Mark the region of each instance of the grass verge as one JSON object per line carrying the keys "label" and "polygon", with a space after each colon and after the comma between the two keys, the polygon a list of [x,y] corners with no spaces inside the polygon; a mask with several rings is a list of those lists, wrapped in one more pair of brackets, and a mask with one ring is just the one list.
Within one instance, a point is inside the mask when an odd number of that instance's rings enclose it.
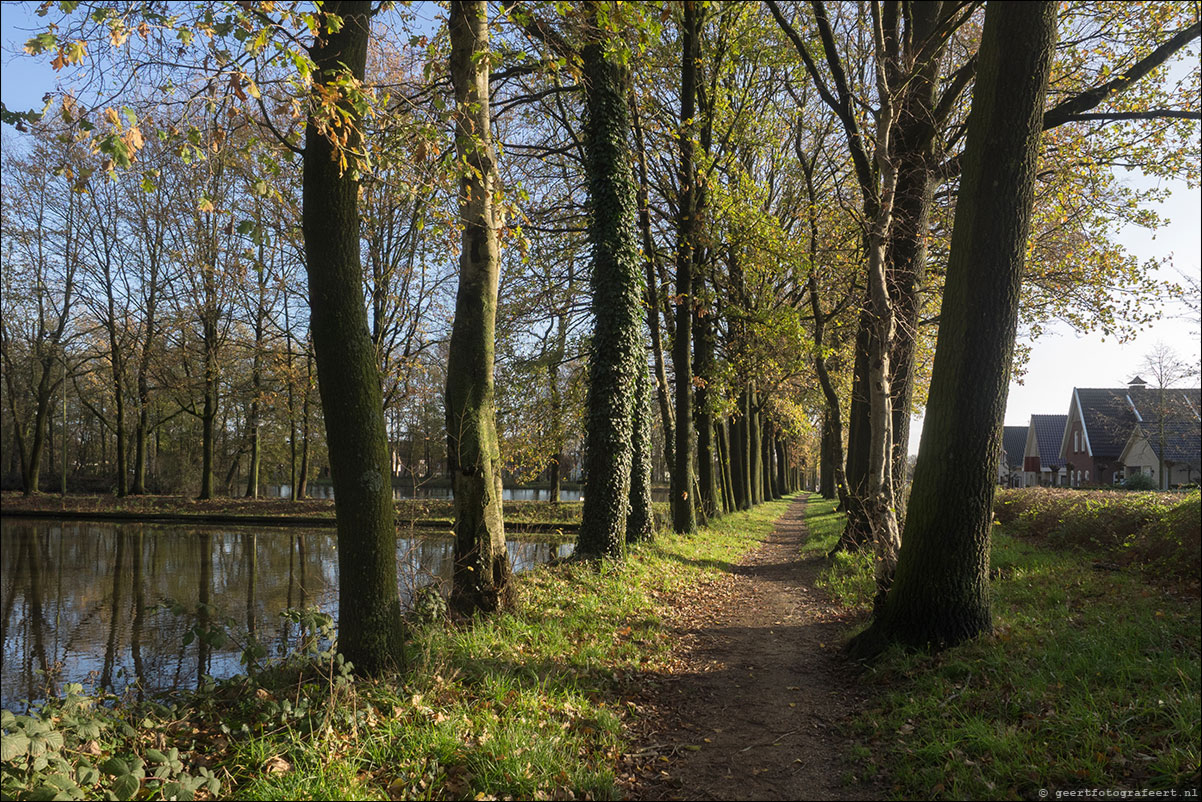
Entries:
{"label": "grass verge", "polygon": [[119,782],[145,799],[165,797],[155,759],[170,756],[169,770],[202,797],[210,793],[209,777],[219,780],[223,799],[614,799],[622,795],[614,772],[624,749],[623,720],[630,714],[625,700],[660,671],[673,645],[662,618],[677,595],[714,576],[767,536],[790,500],[782,500],[722,518],[691,537],[668,535],[633,549],[624,562],[546,566],[515,577],[517,601],[510,611],[456,626],[440,621],[412,627],[405,673],[385,680],[355,680],[327,654],[317,661],[211,684],[186,697],[153,707],[110,699],[106,705],[89,705],[86,727],[64,727],[61,704],[53,703],[39,716],[5,722],[7,744],[10,724],[39,731],[54,730],[63,763],[39,765],[30,748],[7,750],[2,767],[5,797],[30,797],[67,781],[84,796],[100,796]]}
{"label": "grass verge", "polygon": [[[991,635],[939,654],[888,652],[863,676],[874,697],[858,720],[860,771],[876,775],[899,798],[1035,798],[1046,788],[1053,799],[1057,792],[1095,788],[1132,790],[1197,788],[1200,753],[1200,611],[1196,596],[1146,582],[1141,570],[1118,570],[1090,559],[1089,552],[1058,547],[1048,540],[1015,535],[1010,525],[995,527],[992,548],[992,583],[995,630]],[[836,562],[824,572],[819,583],[851,607],[871,604],[871,566]],[[833,504],[813,497],[807,509],[816,534],[839,530]]]}

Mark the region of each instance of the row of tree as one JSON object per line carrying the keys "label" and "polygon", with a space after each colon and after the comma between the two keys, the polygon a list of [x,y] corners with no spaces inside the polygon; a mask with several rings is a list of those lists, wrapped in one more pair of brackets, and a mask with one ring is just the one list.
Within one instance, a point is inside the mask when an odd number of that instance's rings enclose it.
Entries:
{"label": "row of tree", "polygon": [[[114,75],[136,75],[162,93],[150,114],[103,93],[63,97],[53,135],[97,152],[143,200],[168,186],[186,199],[162,236],[192,293],[170,292],[172,309],[191,309],[196,368],[206,387],[191,412],[203,422],[219,361],[204,346],[238,328],[250,368],[246,432],[263,420],[269,333],[314,358],[339,521],[341,648],[365,671],[388,665],[399,644],[388,405],[422,370],[421,354],[445,354],[446,455],[456,499],[455,603],[466,612],[504,605],[508,577],[500,499],[503,467],[559,465],[575,421],[584,432],[585,502],[577,554],[613,558],[651,533],[650,474],[655,453],[669,468],[672,527],[690,533],[700,520],[790,492],[820,462],[823,490],[840,498],[849,520],[840,548],[877,550],[878,622],[863,649],[894,638],[943,645],[971,636],[989,622],[982,560],[1015,330],[1059,317],[1120,333],[1162,288],[1108,236],[1116,221],[1154,222],[1110,169],[1117,164],[1196,180],[1197,86],[1173,87],[1164,65],[1198,38],[1198,25],[1181,5],[1039,4],[916,2],[839,6],[691,2],[654,4],[451,3],[446,27],[365,2],[323,3],[316,11],[256,2],[165,12],[152,5],[75,4],[27,49],[51,53],[64,69],[89,58]],[[127,355],[152,327],[123,316],[99,362],[138,377]],[[52,345],[27,351],[52,386],[56,349],[70,318],[65,300],[35,323]],[[910,413],[926,402],[929,422],[907,509],[906,451]],[[123,183],[97,173],[77,184],[88,204]],[[135,257],[138,316],[147,316],[147,259]],[[218,275],[241,275],[242,304],[223,296]],[[38,394],[6,383],[11,410]],[[923,590],[933,570],[948,579],[933,595]],[[308,300],[308,318],[290,313],[288,298]],[[453,314],[439,292],[458,278]],[[447,271],[444,252],[458,248],[459,271]],[[100,241],[127,247],[117,225]],[[159,150],[189,167],[157,166]],[[48,412],[28,427],[35,444]],[[217,270],[226,251],[239,268]],[[170,67],[154,56],[170,45]]]}

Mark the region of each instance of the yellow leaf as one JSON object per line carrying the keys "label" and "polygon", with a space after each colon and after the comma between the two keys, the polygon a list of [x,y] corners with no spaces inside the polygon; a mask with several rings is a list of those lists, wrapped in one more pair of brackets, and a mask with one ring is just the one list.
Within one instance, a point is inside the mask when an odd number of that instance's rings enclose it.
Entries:
{"label": "yellow leaf", "polygon": [[104,114],[106,121],[113,125],[118,125],[120,121],[119,115],[117,111],[110,107],[105,110]]}

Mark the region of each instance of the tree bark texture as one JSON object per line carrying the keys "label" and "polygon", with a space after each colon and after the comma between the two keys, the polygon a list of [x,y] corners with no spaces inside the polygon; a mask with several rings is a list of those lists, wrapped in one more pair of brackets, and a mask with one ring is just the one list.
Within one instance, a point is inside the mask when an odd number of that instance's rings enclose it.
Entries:
{"label": "tree bark texture", "polygon": [[582,558],[623,557],[628,512],[634,411],[639,373],[645,371],[641,303],[644,290],[636,230],[638,208],[628,140],[630,128],[626,94],[627,71],[608,54],[602,41],[589,41],[582,50],[586,109],[584,137],[592,254],[591,293],[595,326],[590,353],[584,465],[586,488],[576,552]]}
{"label": "tree bark texture", "polygon": [[904,519],[905,487],[907,483],[907,460],[914,385],[914,359],[921,307],[919,292],[925,279],[928,234],[935,184],[935,106],[943,47],[930,48],[924,62],[917,62],[921,50],[933,37],[943,9],[942,2],[913,3],[908,19],[910,30],[904,45],[909,60],[913,62],[911,77],[902,90],[894,136],[894,158],[898,170],[893,221],[886,250],[889,294],[895,309],[896,329],[890,357],[893,428],[892,478],[900,516]]}
{"label": "tree bark texture", "polygon": [[[360,142],[357,115],[344,99],[342,109],[352,127],[341,129],[347,137],[340,154],[312,116],[307,123],[303,165],[303,198],[302,219],[309,286],[312,336],[325,423],[337,521],[339,573],[339,617],[338,648],[359,672],[374,673],[392,668],[401,657],[402,631],[397,569],[396,540],[389,459],[380,377],[370,336],[364,299],[359,230],[358,193],[354,154]],[[334,89],[336,78],[349,72],[351,79],[363,80],[368,46],[371,2],[351,1],[326,3],[324,10],[342,17],[342,29],[323,35],[311,49],[317,86]],[[347,171],[340,169],[339,154],[347,159]]]}
{"label": "tree bark texture", "polygon": [[459,285],[447,367],[446,406],[449,469],[454,495],[454,567],[451,602],[460,612],[493,612],[505,603],[510,574],[503,524],[501,460],[495,420],[494,383],[495,322],[500,268],[494,199],[499,181],[492,142],[489,103],[489,38],[486,3],[482,0],[453,1],[450,8],[451,75],[456,97],[456,153],[464,169],[460,184],[459,214],[463,230]]}
{"label": "tree bark texture", "polygon": [[651,492],[652,446],[652,406],[650,380],[645,365],[638,378],[633,430],[633,448],[630,485],[630,509],[626,524],[626,540],[628,544],[651,540],[654,536],[655,524]]}
{"label": "tree bark texture", "polygon": [[953,645],[990,630],[991,618],[988,591],[989,540],[1000,440],[1015,334],[1024,253],[1029,229],[1043,104],[1055,39],[1056,3],[993,2],[987,6],[973,103],[969,118],[961,187],[955,220],[931,390],[901,552],[893,584],[871,627],[851,644],[852,652],[869,657],[890,641],[940,648]]}
{"label": "tree bark texture", "polygon": [[671,475],[671,505],[674,530],[679,533],[693,532],[696,528],[695,498],[692,494],[694,478],[692,331],[695,313],[694,272],[697,249],[697,206],[694,126],[700,18],[694,0],[685,0],[682,36],[682,57],[681,68],[678,185],[675,334],[672,351],[675,380],[675,463]]}

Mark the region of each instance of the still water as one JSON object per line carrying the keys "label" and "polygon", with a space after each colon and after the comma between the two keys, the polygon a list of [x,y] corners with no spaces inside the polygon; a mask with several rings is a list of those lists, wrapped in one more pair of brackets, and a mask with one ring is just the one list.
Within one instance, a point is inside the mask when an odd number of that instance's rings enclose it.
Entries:
{"label": "still water", "polygon": [[[0,524],[0,620],[3,654],[0,706],[11,709],[69,681],[118,691],[135,684],[147,693],[194,686],[202,674],[222,678],[242,671],[240,642],[252,633],[274,658],[296,647],[301,634],[279,614],[289,608],[316,607],[337,617],[338,570],[334,529],[314,529],[29,520],[6,518]],[[398,539],[397,553],[403,604],[419,588],[430,583],[449,586],[452,566],[452,541],[445,537]],[[572,552],[573,544],[510,540],[507,546],[515,572]],[[186,632],[198,623],[196,605],[204,603],[233,639],[222,648],[210,648],[196,640],[184,646]],[[189,612],[178,615],[160,605],[171,600]]]}
{"label": "still water", "polygon": [[[424,499],[450,500],[454,497],[450,487],[430,486],[411,486],[393,485],[393,500]],[[550,501],[550,490],[542,488],[503,488],[502,501]],[[332,485],[315,482],[308,485],[307,493],[310,498],[323,499],[333,499],[334,495]],[[274,498],[291,498],[291,489],[289,485],[268,485],[266,496]],[[579,502],[583,500],[583,491],[579,489],[565,489],[560,490],[560,502]],[[666,493],[664,498],[655,500],[666,500]]]}

